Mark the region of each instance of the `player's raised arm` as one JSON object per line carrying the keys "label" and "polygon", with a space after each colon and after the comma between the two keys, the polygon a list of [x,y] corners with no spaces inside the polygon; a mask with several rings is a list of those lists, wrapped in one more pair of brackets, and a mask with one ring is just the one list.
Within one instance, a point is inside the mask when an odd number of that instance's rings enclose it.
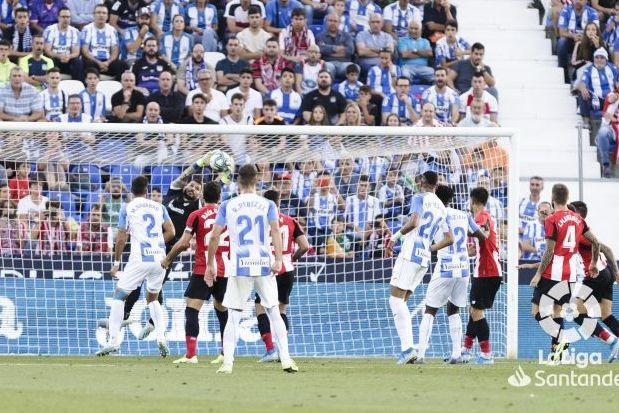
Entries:
{"label": "player's raised arm", "polygon": [[173,260],[181,253],[186,250],[190,247],[190,243],[193,236],[191,232],[185,231],[179,241],[177,241],[170,251],[161,263],[162,268],[166,269],[169,268]]}
{"label": "player's raised arm", "polygon": [[597,264],[599,258],[600,248],[600,244],[594,234],[589,230],[588,230],[582,235],[586,238],[591,242],[592,257],[591,262],[589,268],[590,275],[593,277],[597,276],[598,273]]}
{"label": "player's raised arm", "polygon": [[302,257],[309,251],[310,247],[310,245],[306,235],[304,234],[303,234],[294,239],[298,247],[294,254],[292,256],[292,261],[295,262]]}
{"label": "player's raised arm", "polygon": [[190,177],[195,174],[200,173],[204,167],[208,164],[213,151],[209,151],[209,152],[196,161],[193,165],[191,165],[183,170],[181,174],[171,183],[171,188],[177,190],[181,190],[185,185]]}
{"label": "player's raised arm", "polygon": [[608,265],[615,276],[615,278],[619,283],[619,270],[617,266],[617,262],[615,257],[611,249],[606,245],[602,243],[600,243],[600,252],[602,252],[605,256],[608,262]]}

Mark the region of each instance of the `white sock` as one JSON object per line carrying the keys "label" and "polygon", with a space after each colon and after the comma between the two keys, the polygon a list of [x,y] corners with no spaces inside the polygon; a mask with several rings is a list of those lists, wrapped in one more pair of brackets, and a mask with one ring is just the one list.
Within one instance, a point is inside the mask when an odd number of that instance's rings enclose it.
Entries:
{"label": "white sock", "polygon": [[121,325],[123,319],[124,311],[124,301],[115,299],[113,299],[111,303],[110,313],[108,322],[109,340],[108,345],[116,345],[120,335]]}
{"label": "white sock", "polygon": [[424,313],[419,329],[419,339],[418,358],[424,358],[432,331],[434,319],[434,315],[426,313]]}
{"label": "white sock", "polygon": [[234,355],[237,342],[237,330],[238,330],[241,317],[241,311],[230,309],[228,311],[228,320],[224,329],[223,342],[224,364],[232,364],[234,360]]}
{"label": "white sock", "polygon": [[165,327],[163,320],[163,310],[158,300],[154,300],[148,304],[149,312],[154,324],[157,342],[161,342],[165,341]]}
{"label": "white sock", "polygon": [[408,307],[403,299],[391,296],[389,298],[389,303],[394,319],[395,327],[401,342],[401,350],[405,351],[413,346],[413,342],[412,319]]}
{"label": "white sock", "polygon": [[288,340],[287,331],[283,320],[279,311],[279,306],[275,306],[265,310],[269,318],[272,333],[276,342],[279,353],[280,359],[284,362],[288,362],[290,359],[288,344]]}
{"label": "white sock", "polygon": [[462,322],[459,312],[458,314],[454,314],[448,317],[449,326],[449,330],[452,344],[452,353],[451,357],[455,359],[461,357],[462,343]]}

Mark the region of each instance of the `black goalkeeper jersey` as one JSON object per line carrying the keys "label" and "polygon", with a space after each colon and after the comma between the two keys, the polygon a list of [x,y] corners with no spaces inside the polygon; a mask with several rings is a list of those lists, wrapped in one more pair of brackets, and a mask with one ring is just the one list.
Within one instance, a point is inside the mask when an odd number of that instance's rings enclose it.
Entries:
{"label": "black goalkeeper jersey", "polygon": [[201,200],[187,201],[184,200],[182,189],[174,189],[170,188],[164,198],[163,203],[165,205],[175,229],[175,236],[171,241],[166,244],[168,252],[174,244],[181,238],[185,228],[187,220],[190,214],[201,207]]}

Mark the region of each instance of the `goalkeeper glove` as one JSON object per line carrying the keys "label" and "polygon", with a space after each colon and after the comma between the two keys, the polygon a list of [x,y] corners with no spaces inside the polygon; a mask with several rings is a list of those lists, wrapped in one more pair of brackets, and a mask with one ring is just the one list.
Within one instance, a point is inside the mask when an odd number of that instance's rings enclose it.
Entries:
{"label": "goalkeeper glove", "polygon": [[202,157],[196,161],[196,165],[201,168],[203,168],[206,166],[210,164],[210,159],[214,151],[209,151]]}

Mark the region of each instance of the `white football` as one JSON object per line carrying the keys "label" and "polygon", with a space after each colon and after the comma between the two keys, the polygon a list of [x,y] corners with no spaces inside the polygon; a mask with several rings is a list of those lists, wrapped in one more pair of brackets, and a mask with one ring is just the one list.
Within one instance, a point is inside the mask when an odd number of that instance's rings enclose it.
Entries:
{"label": "white football", "polygon": [[232,156],[221,150],[215,150],[211,156],[209,165],[211,170],[216,173],[230,171],[233,165],[234,161]]}

